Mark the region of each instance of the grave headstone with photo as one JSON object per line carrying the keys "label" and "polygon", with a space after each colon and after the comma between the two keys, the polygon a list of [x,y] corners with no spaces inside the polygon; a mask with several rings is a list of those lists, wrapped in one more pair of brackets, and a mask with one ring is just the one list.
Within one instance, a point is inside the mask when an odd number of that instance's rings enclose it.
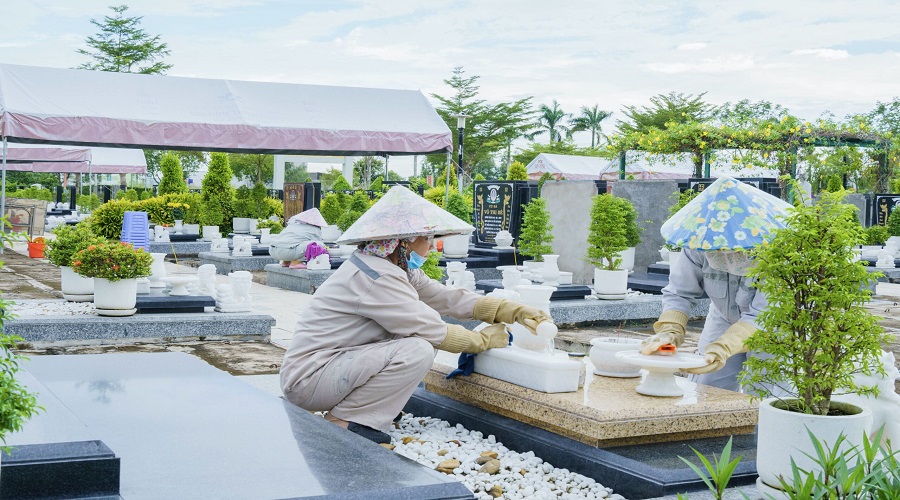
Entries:
{"label": "grave headstone with photo", "polygon": [[499,231],[504,230],[509,231],[517,241],[519,234],[524,206],[534,197],[539,197],[537,183],[529,181],[475,181],[473,193],[475,233],[476,237],[475,246],[490,247],[495,245],[494,238]]}

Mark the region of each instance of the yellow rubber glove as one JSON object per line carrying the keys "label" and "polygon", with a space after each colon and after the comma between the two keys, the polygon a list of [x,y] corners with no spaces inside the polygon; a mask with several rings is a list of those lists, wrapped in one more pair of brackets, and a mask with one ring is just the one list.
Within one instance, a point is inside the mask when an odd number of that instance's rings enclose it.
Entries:
{"label": "yellow rubber glove", "polygon": [[687,324],[688,318],[686,314],[677,310],[664,310],[658,320],[653,326],[655,334],[644,340],[641,344],[639,350],[641,354],[650,355],[657,351],[661,345],[672,344],[678,347],[683,343],[685,335],[685,328]]}
{"label": "yellow rubber glove", "polygon": [[459,325],[447,325],[447,335],[443,341],[436,348],[453,353],[461,353],[476,354],[492,348],[500,348],[509,346],[509,335],[505,325],[501,323],[490,325],[477,332],[468,330]]}
{"label": "yellow rubber glove", "polygon": [[553,322],[552,317],[544,311],[509,300],[490,297],[483,297],[476,302],[473,314],[474,319],[490,323],[520,323],[535,334],[538,325],[543,322]]}
{"label": "yellow rubber glove", "polygon": [[725,364],[728,358],[738,353],[747,352],[745,342],[757,329],[753,324],[743,321],[739,321],[730,327],[715,341],[707,345],[704,349],[704,353],[707,365],[702,367],[691,369],[683,369],[684,372],[695,374],[705,374],[714,372],[720,370]]}

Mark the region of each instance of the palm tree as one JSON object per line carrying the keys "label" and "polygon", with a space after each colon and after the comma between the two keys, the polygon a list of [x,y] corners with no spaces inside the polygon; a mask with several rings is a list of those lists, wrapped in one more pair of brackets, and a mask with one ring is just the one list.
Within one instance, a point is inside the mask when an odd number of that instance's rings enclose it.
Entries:
{"label": "palm tree", "polygon": [[580,116],[571,119],[570,126],[572,132],[581,131],[590,131],[592,139],[591,149],[595,148],[596,144],[600,139],[602,135],[601,128],[601,122],[612,115],[612,112],[599,109],[599,105],[594,105],[591,109],[586,106],[582,106]]}
{"label": "palm tree", "polygon": [[539,130],[529,135],[529,139],[533,139],[536,136],[548,131],[550,136],[550,142],[561,141],[564,132],[567,137],[571,137],[571,132],[568,127],[564,124],[564,120],[569,114],[564,112],[559,106],[558,102],[554,99],[551,107],[541,104],[538,111],[539,115],[535,127],[541,130]]}

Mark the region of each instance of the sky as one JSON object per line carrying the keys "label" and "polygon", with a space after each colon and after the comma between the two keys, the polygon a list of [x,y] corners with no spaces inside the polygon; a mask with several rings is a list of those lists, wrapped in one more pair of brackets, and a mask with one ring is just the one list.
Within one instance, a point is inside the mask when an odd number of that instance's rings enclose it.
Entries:
{"label": "sky", "polygon": [[[467,76],[479,76],[480,97],[492,103],[532,96],[536,106],[557,100],[564,111],[577,114],[582,106],[596,106],[616,113],[604,122],[604,132],[612,132],[624,106],[648,104],[652,96],[674,91],[694,95],[705,92],[705,101],[716,104],[744,99],[772,101],[809,120],[831,111],[837,118],[870,111],[878,101],[889,101],[900,94],[900,0],[789,0],[773,1],[651,0],[641,1],[425,0],[131,0],[127,15],[143,16],[142,27],[169,45],[170,75],[194,77],[421,90],[424,94],[452,95],[444,80],[450,78],[454,67],[463,66]],[[69,68],[88,61],[75,51],[98,29],[89,22],[109,14],[109,0],[5,0],[0,25],[0,63]],[[391,158],[391,168],[411,175],[411,158]],[[575,134],[578,145],[590,145],[590,133]]]}

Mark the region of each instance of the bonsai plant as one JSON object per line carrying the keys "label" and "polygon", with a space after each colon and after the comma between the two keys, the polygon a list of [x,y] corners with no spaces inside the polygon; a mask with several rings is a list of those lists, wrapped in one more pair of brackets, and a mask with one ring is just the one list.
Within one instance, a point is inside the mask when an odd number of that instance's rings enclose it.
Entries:
{"label": "bonsai plant", "polygon": [[522,227],[520,231],[518,247],[521,254],[530,257],[537,262],[543,262],[543,255],[553,253],[553,249],[550,244],[553,240],[552,230],[554,226],[549,223],[550,218],[546,208],[546,201],[541,198],[534,198],[524,207]]}
{"label": "bonsai plant", "polygon": [[623,204],[617,201],[612,194],[602,194],[594,196],[591,212],[591,222],[589,228],[587,258],[589,262],[596,266],[595,272],[594,287],[598,294],[612,296],[624,295],[627,290],[627,279],[628,271],[620,268],[622,260],[619,253],[627,248],[626,211]]}
{"label": "bonsai plant", "polygon": [[129,242],[112,243],[92,244],[72,255],[72,264],[74,271],[83,276],[93,278],[95,283],[94,302],[98,313],[102,315],[124,316],[133,314],[136,301],[136,278],[150,276],[153,257],[142,249],[135,249]]}
{"label": "bonsai plant", "polygon": [[852,247],[862,240],[863,230],[857,221],[854,206],[841,203],[843,192],[824,193],[821,201],[813,206],[801,204],[790,209],[786,219],[787,227],[778,231],[770,242],[753,250],[756,264],[750,271],[756,286],[768,298],[768,306],[756,318],[759,329],[744,344],[749,350],[768,353],[769,357],[750,357],[745,363],[741,378],[743,383],[754,390],[759,398],[775,395],[776,387],[789,395],[763,401],[760,408],[758,467],[761,479],[769,486],[778,487],[778,476],[790,473],[790,459],[805,468],[808,458],[798,451],[788,455],[783,450],[796,448],[810,453],[804,426],[832,445],[840,434],[846,435],[849,444],[858,444],[872,413],[846,404],[832,401],[833,396],[843,393],[874,394],[878,388],[857,386],[853,377],[854,373],[885,374],[880,362],[881,344],[891,339],[877,323],[877,318],[864,308],[870,294],[866,286],[873,277],[854,258]]}
{"label": "bonsai plant", "polygon": [[47,242],[48,249],[47,256],[51,263],[60,267],[61,275],[61,287],[64,298],[69,301],[77,302],[93,300],[94,283],[92,278],[86,278],[79,275],[72,269],[72,258],[74,254],[90,245],[95,245],[105,243],[105,239],[94,234],[86,223],[82,223],[75,226],[61,225],[54,228],[53,233],[56,238]]}

